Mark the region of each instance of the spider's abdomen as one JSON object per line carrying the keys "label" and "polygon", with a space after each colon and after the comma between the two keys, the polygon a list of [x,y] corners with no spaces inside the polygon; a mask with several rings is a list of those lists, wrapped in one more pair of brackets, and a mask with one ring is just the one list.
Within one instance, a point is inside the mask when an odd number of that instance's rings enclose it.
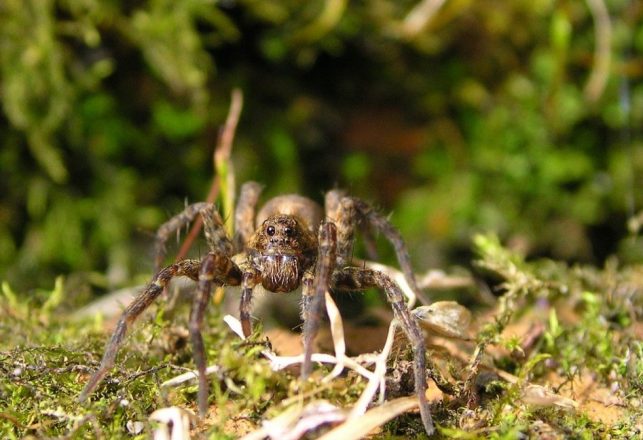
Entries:
{"label": "spider's abdomen", "polygon": [[290,292],[298,288],[301,280],[298,257],[291,255],[268,255],[266,256],[261,256],[262,280],[262,286],[267,290],[273,292]]}

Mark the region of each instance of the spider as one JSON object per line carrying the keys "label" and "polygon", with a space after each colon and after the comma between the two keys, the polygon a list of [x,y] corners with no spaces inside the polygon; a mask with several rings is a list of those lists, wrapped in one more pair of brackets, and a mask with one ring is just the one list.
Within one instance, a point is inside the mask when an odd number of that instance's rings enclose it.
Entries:
{"label": "spider", "polygon": [[[307,379],[312,369],[312,343],[317,331],[324,304],[324,295],[327,290],[361,291],[372,286],[384,291],[397,319],[413,348],[415,386],[424,427],[428,433],[433,432],[432,420],[425,394],[426,387],[425,346],[421,330],[406,304],[401,288],[385,273],[351,264],[355,230],[362,223],[381,232],[393,245],[400,265],[411,288],[418,291],[404,241],[388,220],[363,201],[335,190],[326,193],[325,211],[313,200],[297,195],[278,196],[270,200],[255,214],[262,187],[254,181],[242,186],[234,219],[236,235],[231,239],[225,231],[222,220],[213,204],[201,202],[190,205],[159,228],[156,240],[157,256],[156,260],[157,272],[143,292],[123,311],[111,339],[107,344],[100,366],[92,375],[78,399],[82,402],[87,399],[114,365],[117,352],[127,331],[137,318],[162,292],[169,281],[178,276],[188,277],[199,283],[189,317],[189,332],[198,374],[198,405],[201,416],[206,415],[208,403],[205,350],[201,330],[205,311],[213,286],[241,286],[240,319],[244,335],[252,334],[251,303],[254,288],[260,283],[266,291],[282,293],[292,292],[302,285],[302,306],[304,359],[300,376]],[[159,270],[164,257],[164,245],[173,233],[193,221],[199,214],[202,218],[209,252],[199,260],[185,259]]]}

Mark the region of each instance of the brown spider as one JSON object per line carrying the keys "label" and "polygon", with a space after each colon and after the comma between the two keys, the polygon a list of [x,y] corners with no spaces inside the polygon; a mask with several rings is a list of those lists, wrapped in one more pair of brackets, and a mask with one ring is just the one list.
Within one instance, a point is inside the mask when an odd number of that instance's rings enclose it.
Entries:
{"label": "brown spider", "polygon": [[199,283],[189,318],[189,331],[198,373],[198,405],[201,416],[207,413],[208,393],[205,352],[201,331],[204,314],[213,286],[241,286],[240,317],[244,334],[248,337],[252,331],[250,315],[253,289],[259,284],[271,292],[290,292],[302,285],[302,304],[304,360],[301,372],[302,379],[311,373],[312,342],[317,331],[324,304],[324,294],[327,290],[360,291],[370,287],[383,289],[396,317],[412,345],[414,356],[415,385],[424,427],[429,434],[434,430],[425,392],[426,388],[425,348],[423,336],[415,319],[410,313],[401,290],[389,276],[379,271],[350,265],[355,230],[359,223],[366,220],[369,226],[380,231],[394,246],[399,263],[411,288],[418,292],[405,245],[397,230],[382,216],[361,200],[345,196],[341,191],[330,191],[325,198],[325,220],[320,206],[310,199],[296,195],[279,196],[268,201],[255,217],[255,209],[262,187],[253,181],[243,185],[235,215],[236,235],[232,241],[226,233],[220,216],[210,203],[194,203],[160,227],[157,233],[157,270],[163,260],[165,243],[173,233],[191,222],[200,214],[204,222],[204,229],[209,251],[201,260],[186,259],[159,270],[145,290],[125,309],[107,346],[99,368],[91,377],[79,397],[80,402],[86,400],[114,365],[116,354],[130,325],[160,294],[171,279],[182,275]]}

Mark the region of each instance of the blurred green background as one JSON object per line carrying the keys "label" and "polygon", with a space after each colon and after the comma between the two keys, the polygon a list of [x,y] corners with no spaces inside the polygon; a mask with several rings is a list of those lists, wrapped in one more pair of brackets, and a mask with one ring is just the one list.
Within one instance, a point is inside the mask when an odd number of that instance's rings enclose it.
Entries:
{"label": "blurred green background", "polygon": [[0,12],[0,278],[23,290],[52,285],[56,275],[66,274],[78,297],[148,279],[152,270],[152,234],[161,223],[188,203],[205,199],[213,175],[212,152],[235,86],[243,91],[245,103],[232,155],[238,184],[250,179],[265,183],[267,195],[295,191],[321,200],[323,192],[338,185],[390,212],[409,243],[417,270],[468,263],[471,235],[477,231],[495,231],[513,247],[534,255],[600,264],[611,253],[624,262],[643,262],[643,246],[638,234],[643,204],[643,3],[633,0],[531,1],[348,1],[162,0],[2,0]]}

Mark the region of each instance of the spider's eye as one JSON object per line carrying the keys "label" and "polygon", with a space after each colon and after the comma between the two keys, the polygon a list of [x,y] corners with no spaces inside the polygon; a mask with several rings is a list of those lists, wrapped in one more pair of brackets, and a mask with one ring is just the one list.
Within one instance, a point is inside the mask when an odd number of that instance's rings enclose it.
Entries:
{"label": "spider's eye", "polygon": [[285,227],[284,230],[285,235],[288,237],[292,237],[294,234],[294,229],[290,227]]}
{"label": "spider's eye", "polygon": [[266,229],[266,231],[267,235],[272,236],[276,233],[274,226],[268,226]]}

